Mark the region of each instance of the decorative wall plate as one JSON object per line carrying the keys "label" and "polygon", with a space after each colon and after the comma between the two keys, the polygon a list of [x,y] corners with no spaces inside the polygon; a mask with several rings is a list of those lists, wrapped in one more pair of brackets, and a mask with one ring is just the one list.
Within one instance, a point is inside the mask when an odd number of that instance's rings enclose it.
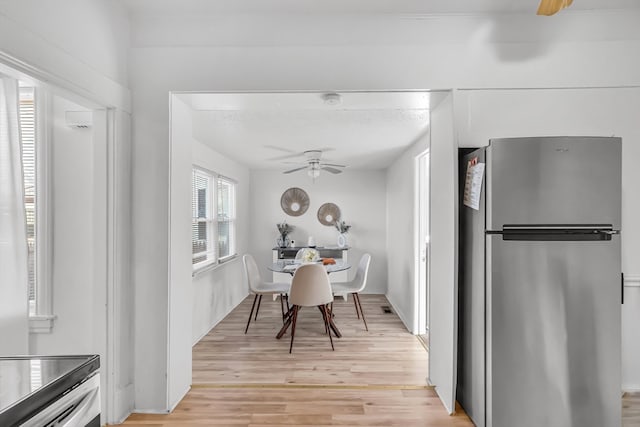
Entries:
{"label": "decorative wall plate", "polygon": [[308,209],[310,201],[307,193],[303,190],[297,187],[293,187],[288,189],[282,194],[280,203],[284,212],[291,216],[299,216],[305,213]]}
{"label": "decorative wall plate", "polygon": [[326,203],[319,207],[317,214],[317,217],[320,223],[327,226],[334,226],[336,222],[340,219],[341,212],[338,206],[332,203]]}

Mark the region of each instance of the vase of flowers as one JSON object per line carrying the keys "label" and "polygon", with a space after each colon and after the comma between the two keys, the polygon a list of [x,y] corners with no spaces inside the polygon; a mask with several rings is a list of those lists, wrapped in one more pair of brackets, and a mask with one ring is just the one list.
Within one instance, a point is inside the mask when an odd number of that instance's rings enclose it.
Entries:
{"label": "vase of flowers", "polygon": [[280,235],[277,239],[276,243],[278,247],[283,248],[288,246],[290,242],[288,235],[293,231],[293,227],[285,221],[277,224],[278,232],[279,230]]}
{"label": "vase of flowers", "polygon": [[341,221],[336,221],[335,226],[336,228],[339,232],[337,243],[339,248],[344,248],[348,246],[347,236],[346,235],[351,227],[351,225],[349,225],[343,220]]}

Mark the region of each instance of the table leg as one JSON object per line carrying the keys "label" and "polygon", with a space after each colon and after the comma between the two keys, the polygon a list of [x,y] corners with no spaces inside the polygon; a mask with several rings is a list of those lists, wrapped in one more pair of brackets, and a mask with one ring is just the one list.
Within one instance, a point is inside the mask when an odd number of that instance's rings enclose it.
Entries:
{"label": "table leg", "polygon": [[284,335],[291,324],[292,322],[293,312],[293,308],[290,308],[285,315],[284,324],[278,333],[276,337],[278,339],[279,339]]}
{"label": "table leg", "polygon": [[[328,316],[329,326],[334,333],[336,337],[341,338],[342,336],[340,332],[333,319],[334,317],[333,313],[332,313],[331,309],[327,308]],[[318,308],[324,316],[323,310],[322,310],[319,305]]]}

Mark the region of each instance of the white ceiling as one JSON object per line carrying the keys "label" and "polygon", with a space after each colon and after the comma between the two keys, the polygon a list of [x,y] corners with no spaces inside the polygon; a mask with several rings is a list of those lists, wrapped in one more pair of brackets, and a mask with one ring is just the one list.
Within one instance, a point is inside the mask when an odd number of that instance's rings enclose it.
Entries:
{"label": "white ceiling", "polygon": [[[385,168],[395,160],[399,154],[427,131],[429,98],[427,93],[346,93],[340,106],[325,106],[319,93],[291,94],[183,94],[179,97],[194,109],[193,120],[195,138],[211,146],[221,153],[252,168],[289,169],[293,166],[282,162],[304,160],[303,156],[281,159],[286,155],[314,149],[327,149],[323,159],[330,162],[346,164],[351,168]],[[290,19],[291,15],[314,17],[324,22],[324,15],[341,15],[348,18],[379,14],[412,15],[523,13],[534,17],[540,0],[222,0],[120,0],[136,17],[153,16],[169,17],[164,21],[138,19],[133,22],[142,29],[132,36],[139,45],[187,46],[214,43],[219,38],[223,45],[259,44],[262,39],[271,40],[270,35],[280,33],[283,29],[270,21],[260,27],[263,15],[282,16],[285,23],[302,21],[303,29],[293,27],[297,38],[304,39],[307,22],[302,19]],[[570,8],[562,11],[563,15],[577,11],[599,9],[640,9],[640,0],[576,0]],[[221,28],[220,33],[199,32],[198,22],[174,18],[188,15],[201,17],[210,27]],[[227,19],[226,15],[256,15],[258,24],[248,21],[236,28],[238,18]],[[197,26],[192,40],[190,31],[179,31],[182,27],[172,27],[173,20]],[[334,31],[341,42],[352,33],[358,34],[347,22],[347,31]],[[248,36],[256,27],[265,28],[268,33],[257,31],[257,41]],[[327,45],[327,30],[319,33],[320,42]],[[388,44],[393,37],[375,28]],[[292,44],[290,33],[283,31],[285,42]],[[363,32],[368,40],[370,32]],[[275,44],[283,41],[276,37]],[[514,40],[510,32],[508,41]]]}
{"label": "white ceiling", "polygon": [[410,145],[426,134],[428,126],[430,95],[425,92],[368,92],[364,93],[342,93],[340,105],[329,105],[324,102],[321,93],[203,94],[182,94],[177,96],[193,109],[193,132],[194,138],[210,146],[220,153],[253,169],[272,169],[285,170],[306,159],[301,153],[306,150],[322,149],[324,153],[322,159],[328,162],[347,165],[349,169],[375,169],[386,168]]}
{"label": "white ceiling", "polygon": [[[218,13],[241,14],[245,13],[288,14],[302,13],[306,14],[329,13],[347,14],[352,13],[415,13],[422,14],[467,13],[524,12],[536,13],[539,0],[380,0],[214,0],[120,0],[135,13]],[[610,9],[640,9],[640,0],[576,0],[570,9],[575,10]]]}

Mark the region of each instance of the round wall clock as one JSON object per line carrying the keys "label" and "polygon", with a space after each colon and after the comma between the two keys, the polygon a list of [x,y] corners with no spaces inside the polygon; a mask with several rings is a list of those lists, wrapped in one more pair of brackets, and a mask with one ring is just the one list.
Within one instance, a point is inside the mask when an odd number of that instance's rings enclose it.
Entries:
{"label": "round wall clock", "polygon": [[297,187],[293,187],[288,189],[282,194],[280,202],[284,212],[291,216],[300,216],[306,212],[310,203],[308,194],[303,190]]}
{"label": "round wall clock", "polygon": [[317,214],[317,217],[320,223],[327,226],[334,226],[336,222],[340,219],[340,210],[338,206],[332,203],[326,203],[319,207]]}

